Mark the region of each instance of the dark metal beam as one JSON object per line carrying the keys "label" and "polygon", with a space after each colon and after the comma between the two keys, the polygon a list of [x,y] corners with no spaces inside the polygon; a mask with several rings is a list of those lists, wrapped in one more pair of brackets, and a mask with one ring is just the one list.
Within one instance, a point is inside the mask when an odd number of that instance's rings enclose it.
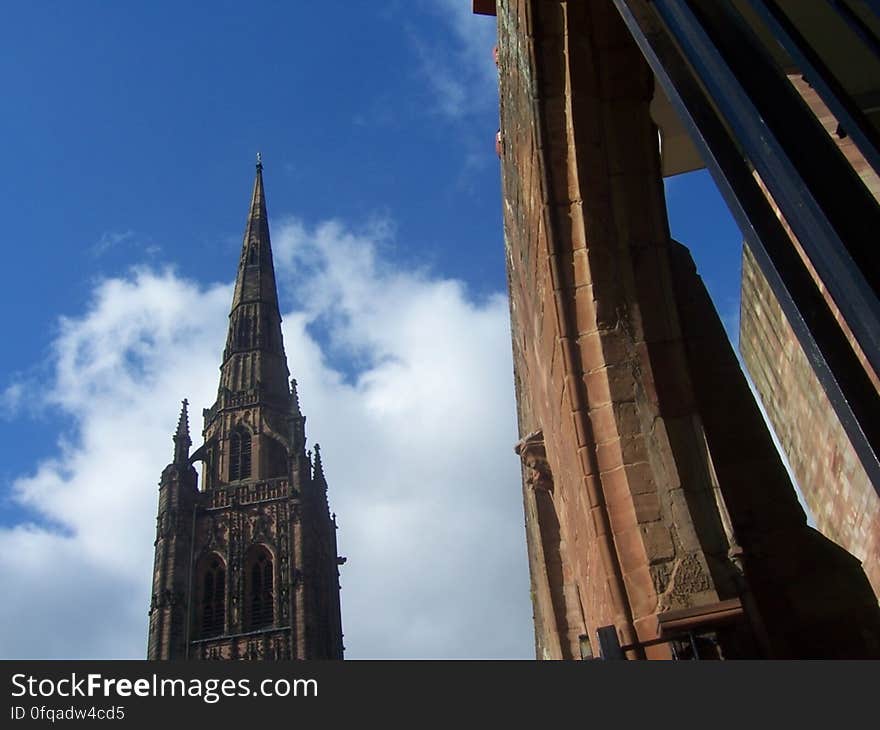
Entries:
{"label": "dark metal beam", "polygon": [[[600,658],[606,660],[625,660],[626,657],[621,647],[616,628],[614,625],[597,628],[597,634]],[[635,646],[630,648],[636,648]]]}
{"label": "dark metal beam", "polygon": [[614,0],[616,6],[692,138],[753,252],[759,265],[876,490],[880,493],[880,461],[877,454],[880,441],[880,397],[869,379],[808,271],[755,179],[740,149],[708,100],[688,64],[646,0]]}
{"label": "dark metal beam", "polygon": [[880,230],[880,208],[824,129],[727,0],[717,0],[710,4],[690,3],[685,0],[654,0],[657,13],[680,48],[745,155],[758,172],[849,327],[875,373],[880,373],[880,258],[877,254],[876,231]]}

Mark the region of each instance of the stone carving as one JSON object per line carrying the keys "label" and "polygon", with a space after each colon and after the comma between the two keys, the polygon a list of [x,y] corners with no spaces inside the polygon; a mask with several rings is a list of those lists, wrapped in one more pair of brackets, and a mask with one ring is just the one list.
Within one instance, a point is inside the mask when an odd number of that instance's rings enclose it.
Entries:
{"label": "stone carving", "polygon": [[526,484],[533,489],[548,492],[553,492],[553,482],[552,473],[547,458],[542,430],[538,430],[529,434],[516,444],[515,451],[520,457],[526,472]]}
{"label": "stone carving", "polygon": [[658,608],[661,612],[691,605],[692,596],[711,590],[712,584],[702,563],[698,556],[694,554],[687,554],[670,564],[668,576],[665,580],[663,593],[659,596]]}
{"label": "stone carving", "polygon": [[243,590],[243,580],[241,567],[243,562],[243,554],[242,525],[243,517],[241,513],[235,512],[230,515],[230,592],[231,622],[234,627],[239,627],[241,623],[241,606],[239,598]]}
{"label": "stone carving", "polygon": [[227,520],[223,514],[215,517],[209,518],[207,547],[212,548],[222,549],[226,546]]}
{"label": "stone carving", "polygon": [[195,546],[196,552],[201,558],[209,553],[214,552],[225,554],[230,536],[229,519],[226,514],[210,514],[200,518],[197,524]]}
{"label": "stone carving", "polygon": [[290,534],[290,526],[287,505],[278,505],[276,513],[277,537],[279,589],[278,603],[279,615],[282,623],[287,623],[289,616],[289,583],[290,579],[289,566]]}
{"label": "stone carving", "polygon": [[248,522],[250,530],[250,543],[263,543],[271,541],[272,527],[270,518],[265,509],[261,509],[248,517]]}

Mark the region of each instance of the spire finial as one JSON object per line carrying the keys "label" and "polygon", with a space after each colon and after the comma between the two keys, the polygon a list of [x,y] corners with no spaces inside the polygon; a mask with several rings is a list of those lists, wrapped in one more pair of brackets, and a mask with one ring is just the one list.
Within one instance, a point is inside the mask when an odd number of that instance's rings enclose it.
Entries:
{"label": "spire finial", "polygon": [[192,443],[189,433],[188,412],[188,400],[184,397],[182,404],[176,431],[173,437],[174,447],[174,464],[186,464],[189,459],[189,449]]}
{"label": "spire finial", "polygon": [[297,416],[302,416],[301,412],[297,388],[297,379],[291,378],[290,382],[291,404],[291,412]]}
{"label": "spire finial", "polygon": [[324,474],[322,461],[320,451],[320,446],[317,442],[314,447],[314,455],[313,478],[320,483],[324,490],[326,491],[327,486],[326,479]]}
{"label": "spire finial", "polygon": [[256,166],[257,170],[262,170],[262,157],[261,152],[258,151],[256,154]]}

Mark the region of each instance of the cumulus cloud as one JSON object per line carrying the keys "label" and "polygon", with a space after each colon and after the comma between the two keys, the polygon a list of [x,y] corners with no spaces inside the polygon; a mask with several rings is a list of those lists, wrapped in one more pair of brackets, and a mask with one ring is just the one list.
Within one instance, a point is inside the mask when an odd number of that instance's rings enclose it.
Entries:
{"label": "cumulus cloud", "polygon": [[[474,303],[461,283],[395,267],[381,253],[393,231],[379,224],[355,232],[332,220],[314,227],[289,219],[275,231],[276,263],[282,298],[296,303],[284,317],[285,344],[292,373],[297,378],[310,442],[321,442],[333,510],[338,514],[340,551],[350,559],[342,569],[343,620],[348,657],[529,657],[533,650],[519,473],[511,445],[516,440],[507,305],[501,295]],[[171,455],[171,438],[180,397],[191,399],[196,442],[200,409],[213,403],[232,285],[204,287],[167,270],[142,269],[100,283],[86,312],[63,319],[54,349],[49,404],[75,420],[75,432],[58,445],[57,454],[11,484],[12,497],[30,518],[0,531],[0,572],[4,585],[17,587],[0,606],[0,655],[7,657],[142,657],[145,651],[158,476]]]}
{"label": "cumulus cloud", "polygon": [[57,454],[11,484],[11,498],[30,519],[0,531],[0,575],[5,586],[13,586],[0,607],[0,654],[5,657],[143,657],[151,557],[158,477],[171,449],[169,425],[176,418],[176,401],[188,393],[201,402],[209,401],[217,385],[207,378],[217,371],[217,343],[223,341],[223,325],[232,289],[228,286],[202,288],[167,271],[138,270],[125,279],[108,279],[97,286],[88,310],[78,317],[62,318],[53,349],[53,373],[45,404],[75,419],[76,433],[58,443]]}

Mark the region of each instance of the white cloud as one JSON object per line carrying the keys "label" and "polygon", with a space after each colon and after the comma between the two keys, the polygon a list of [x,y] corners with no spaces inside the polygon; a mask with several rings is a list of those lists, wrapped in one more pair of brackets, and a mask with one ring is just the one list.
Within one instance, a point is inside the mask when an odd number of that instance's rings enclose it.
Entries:
{"label": "white cloud", "polygon": [[131,241],[135,238],[133,231],[129,230],[124,232],[108,231],[103,233],[98,241],[90,248],[90,252],[96,257],[102,255],[111,249],[115,248],[120,245]]}
{"label": "white cloud", "polygon": [[138,248],[148,257],[152,258],[161,253],[161,247],[130,230],[124,231],[105,231],[97,242],[92,245],[88,250],[91,255],[98,258],[109,252],[121,248]]}
{"label": "white cloud", "polygon": [[426,38],[413,34],[411,36],[424,75],[434,91],[437,110],[451,119],[461,119],[475,111],[480,113],[497,105],[497,72],[492,56],[492,50],[496,43],[496,23],[494,18],[474,15],[470,3],[459,0],[432,0],[429,6],[435,15],[451,34],[454,42],[440,45],[430,43]]}
{"label": "white cloud", "polygon": [[5,586],[14,586],[0,607],[0,654],[5,657],[143,656],[152,544],[158,477],[171,452],[170,426],[176,419],[176,402],[186,394],[205,403],[217,388],[205,376],[216,373],[217,353],[231,290],[228,286],[203,289],[170,273],[141,270],[124,279],[110,279],[98,285],[85,315],[63,319],[54,346],[54,371],[47,403],[75,419],[75,441],[60,441],[55,457],[36,466],[33,474],[15,480],[10,497],[34,516],[31,522],[0,530],[0,575]]}
{"label": "white cloud", "polygon": [[8,419],[17,414],[21,406],[25,389],[23,382],[13,382],[0,392],[0,417]]}
{"label": "white cloud", "polygon": [[[507,307],[501,295],[475,304],[458,282],[393,267],[380,253],[391,229],[375,225],[357,233],[334,221],[312,228],[290,220],[274,235],[279,286],[299,303],[284,319],[285,344],[292,373],[297,378],[310,442],[321,442],[332,508],[338,513],[340,552],[350,558],[342,570],[343,621],[349,657],[531,656],[532,635],[519,474],[512,446],[516,439]],[[63,319],[57,340],[49,402],[76,421],[75,436],[59,445],[57,455],[11,485],[13,498],[33,515],[32,521],[0,530],[0,580],[18,587],[0,606],[0,655],[7,657],[139,657],[145,654],[157,480],[169,457],[179,398],[190,398],[194,440],[198,439],[200,409],[214,402],[231,286],[204,288],[169,271],[141,270],[99,284],[87,312]]]}
{"label": "white cloud", "polygon": [[488,62],[491,58],[491,49],[495,45],[497,34],[497,22],[493,17],[477,15],[473,13],[471,2],[461,2],[461,0],[433,0],[438,11],[443,15],[459,41],[469,55],[471,60],[480,68],[485,80],[495,82],[495,74],[494,65]]}

